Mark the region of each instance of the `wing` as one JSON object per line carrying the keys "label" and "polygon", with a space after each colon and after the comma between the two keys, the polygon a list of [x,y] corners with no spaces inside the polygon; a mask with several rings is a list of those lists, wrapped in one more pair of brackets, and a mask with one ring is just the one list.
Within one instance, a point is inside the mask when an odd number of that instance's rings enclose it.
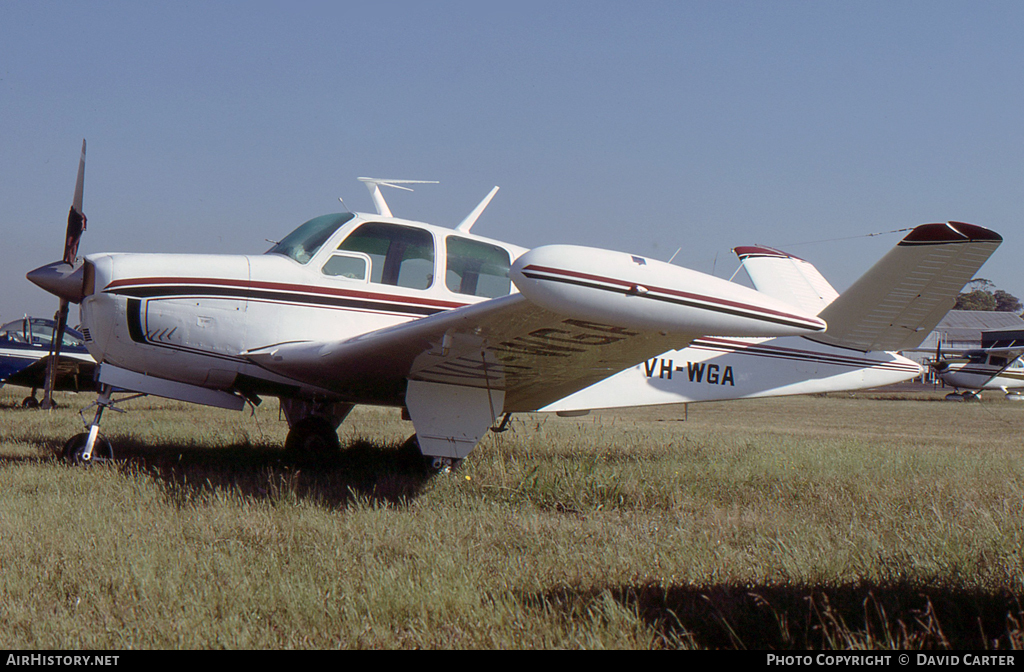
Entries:
{"label": "wing", "polygon": [[1002,236],[982,227],[956,222],[919,225],[858,280],[818,315],[828,323],[828,332],[811,336],[815,340],[831,345],[862,350],[898,351],[917,347],[953,306],[958,293],[1001,243]]}
{"label": "wing", "polygon": [[362,335],[346,341],[282,344],[249,351],[244,355],[267,370],[331,390],[354,401],[373,399],[386,403],[402,399],[408,380],[505,391],[505,412],[534,410],[667,349],[669,344],[692,341],[693,335],[667,335],[553,313],[529,302],[522,294],[514,294]]}

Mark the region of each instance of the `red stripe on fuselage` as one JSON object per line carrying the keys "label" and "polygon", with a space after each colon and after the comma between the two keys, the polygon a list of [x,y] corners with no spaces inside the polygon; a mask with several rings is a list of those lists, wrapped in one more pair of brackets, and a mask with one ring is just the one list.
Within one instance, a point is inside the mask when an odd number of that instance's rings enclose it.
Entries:
{"label": "red stripe on fuselage", "polygon": [[[660,293],[703,302],[721,305],[752,312],[784,318],[821,327],[803,316],[795,315],[762,307],[709,296],[654,286],[647,286],[648,290]],[[633,281],[627,281],[574,271],[534,265],[529,265],[522,269],[562,275],[619,286],[628,289],[638,284]]]}
{"label": "red stripe on fuselage", "polygon": [[689,348],[736,354],[798,360],[812,360],[823,364],[838,365],[860,368],[865,367],[899,370],[910,372],[916,370],[913,365],[905,362],[889,360],[885,361],[839,354],[832,354],[809,350],[804,350],[760,343],[751,343],[714,337],[707,337],[694,340]]}
{"label": "red stripe on fuselage", "polygon": [[470,304],[402,295],[370,292],[286,283],[251,281],[230,279],[171,277],[154,277],[150,278],[129,278],[112,281],[105,287],[103,291],[126,287],[189,285],[202,285],[236,287],[242,289],[257,289],[353,298],[390,301],[448,309],[458,308]]}

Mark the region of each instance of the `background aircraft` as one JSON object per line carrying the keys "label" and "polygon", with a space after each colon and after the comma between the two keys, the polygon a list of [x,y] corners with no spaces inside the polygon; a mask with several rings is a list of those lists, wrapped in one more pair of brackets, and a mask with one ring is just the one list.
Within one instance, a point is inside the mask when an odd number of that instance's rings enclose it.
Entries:
{"label": "background aircraft", "polygon": [[[463,459],[502,414],[555,408],[558,402],[625,369],[708,339],[822,335],[827,323],[812,309],[725,280],[636,255],[579,246],[551,245],[528,250],[469,232],[496,188],[454,229],[394,218],[381,192],[381,186],[405,188],[402,181],[361,178],[370,190],[377,212],[327,214],[304,223],[263,255],[89,254],[82,264],[67,260],[81,233],[70,220],[64,260],[31,271],[28,278],[67,302],[80,303],[86,345],[100,364],[97,377],[102,387],[89,431],[72,438],[64,448],[68,459],[86,461],[111,454],[110,444],[98,436],[101,415],[118,389],[237,409],[263,395],[278,396],[290,428],[286,447],[298,453],[338,448],[337,428],[356,403],[400,406],[413,422],[418,447],[437,469]],[[957,260],[967,255],[970,269],[957,291],[1002,239],[985,229],[963,225],[974,239],[955,229],[957,240],[929,240],[927,246]],[[871,291],[916,271],[917,255],[900,255],[903,262],[884,266],[899,277],[871,276]],[[941,292],[927,292],[928,316],[945,314]],[[855,292],[841,306],[878,298]],[[895,373],[907,378],[917,373],[897,360]],[[909,235],[900,245],[910,248],[919,243]],[[922,238],[946,225],[927,225]],[[81,168],[75,202],[80,205]],[[847,330],[841,311],[834,317]],[[635,401],[620,397],[619,407]]]}
{"label": "background aircraft", "polygon": [[936,357],[928,363],[945,385],[956,388],[954,392],[947,395],[946,399],[953,401],[979,399],[982,390],[1001,390],[1009,400],[1023,400],[1024,396],[1020,391],[1024,386],[1024,362],[1020,358],[1024,350],[1024,332],[1001,330],[982,332],[982,348],[951,357],[942,355],[941,341],[936,350]]}
{"label": "background aircraft", "polygon": [[[37,389],[43,388],[46,382],[51,348],[57,324],[54,320],[26,317],[0,325],[0,385],[8,384],[32,388],[32,394],[23,400],[22,406],[28,408],[40,405],[35,395]],[[86,349],[83,335],[74,329],[66,328],[62,338],[63,342],[59,362],[55,368],[54,389],[65,391],[96,391],[94,379],[95,361]]]}

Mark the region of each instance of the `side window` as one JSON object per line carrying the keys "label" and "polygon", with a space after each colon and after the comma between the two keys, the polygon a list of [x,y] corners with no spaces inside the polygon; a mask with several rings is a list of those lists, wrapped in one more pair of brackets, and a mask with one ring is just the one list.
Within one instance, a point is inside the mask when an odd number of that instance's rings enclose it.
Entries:
{"label": "side window", "polygon": [[367,255],[358,253],[343,253],[335,252],[323,266],[321,270],[324,275],[364,281],[368,280],[368,272],[370,264],[370,260]]}
{"label": "side window", "polygon": [[455,293],[492,298],[508,295],[511,289],[511,282],[509,278],[510,258],[506,250],[495,245],[450,235],[446,240],[446,269],[445,282],[448,289]]}
{"label": "side window", "polygon": [[426,290],[434,281],[434,244],[432,235],[425,230],[387,223],[372,222],[361,225],[339,245],[338,250],[364,253],[370,259],[370,282]]}

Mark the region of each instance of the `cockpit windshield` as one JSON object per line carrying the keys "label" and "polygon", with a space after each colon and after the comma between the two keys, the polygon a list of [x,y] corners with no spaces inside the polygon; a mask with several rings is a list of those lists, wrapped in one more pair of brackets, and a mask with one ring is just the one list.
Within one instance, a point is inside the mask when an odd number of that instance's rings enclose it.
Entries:
{"label": "cockpit windshield", "polygon": [[351,213],[340,213],[321,216],[310,220],[300,226],[269,250],[265,254],[281,254],[289,257],[303,264],[307,263],[325,242],[344,224],[355,216]]}
{"label": "cockpit windshield", "polygon": [[[0,326],[0,343],[4,342],[19,343],[49,347],[52,343],[56,329],[56,323],[52,320],[41,318],[22,318]],[[62,347],[85,347],[84,337],[81,333],[67,326],[63,335],[62,342]]]}

